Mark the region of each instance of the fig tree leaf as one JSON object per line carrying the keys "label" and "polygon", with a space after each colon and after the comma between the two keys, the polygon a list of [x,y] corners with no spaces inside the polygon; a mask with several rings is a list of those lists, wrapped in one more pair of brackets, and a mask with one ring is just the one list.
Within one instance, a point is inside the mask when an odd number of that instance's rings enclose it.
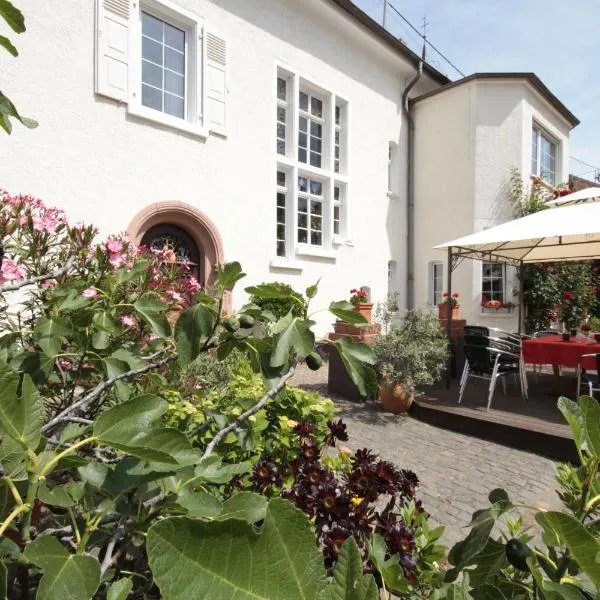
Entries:
{"label": "fig tree leaf", "polygon": [[587,444],[587,448],[590,454],[600,460],[600,405],[597,400],[589,396],[582,396],[579,400]]}
{"label": "fig tree leaf", "polygon": [[302,512],[287,501],[275,499],[269,503],[263,527],[258,530],[252,525],[237,519],[204,523],[183,517],[167,518],[153,525],[148,532],[146,546],[151,570],[163,597],[172,600],[188,600],[192,596],[198,598],[234,598],[238,600],[313,600],[324,592],[326,577],[322,556],[317,549],[309,520]]}
{"label": "fig tree leaf", "polygon": [[560,397],[557,405],[563,416],[570,425],[574,441],[578,451],[581,455],[581,451],[585,437],[584,434],[584,429],[583,414],[579,404],[565,397]]}
{"label": "fig tree leaf", "polygon": [[195,470],[195,475],[213,483],[226,483],[230,481],[233,476],[240,474],[246,473],[250,470],[250,466],[249,462],[229,464],[223,464],[221,458],[215,455],[211,455],[199,463]]}
{"label": "fig tree leaf", "polygon": [[[288,315],[278,322],[273,332],[278,334],[275,346],[275,349],[271,357],[270,364],[273,367],[284,365],[288,360],[292,349],[298,356],[305,357],[312,351],[314,347],[315,337],[310,328],[314,324],[312,321],[300,319],[296,317],[292,317],[289,322],[285,320],[292,316],[289,312]],[[278,327],[282,322],[286,323],[284,327]]]}
{"label": "fig tree leaf", "polygon": [[60,351],[62,343],[62,338],[71,333],[71,328],[68,323],[57,319],[52,319],[45,317],[40,317],[37,321],[34,330],[34,338],[37,345],[41,348],[44,353],[50,357],[55,357]]}
{"label": "fig tree leaf", "polygon": [[40,581],[36,600],[88,600],[93,597],[98,588],[100,580],[100,565],[96,559],[90,556],[70,554],[60,542],[54,537],[48,535],[39,537],[28,545],[23,555],[45,573]]}
{"label": "fig tree leaf", "polygon": [[361,395],[365,397],[376,394],[378,387],[375,371],[372,367],[376,362],[376,358],[372,349],[365,344],[353,342],[349,338],[343,337],[333,343],[346,369],[352,380],[357,387]]}
{"label": "fig tree leaf", "polygon": [[265,517],[268,503],[266,497],[252,492],[240,492],[227,499],[223,504],[222,513],[216,517],[217,520],[234,519],[240,519],[250,523],[255,523],[264,519]]}
{"label": "fig tree leaf", "polygon": [[236,261],[221,265],[218,271],[218,284],[224,289],[229,290],[233,288],[237,281],[245,277],[246,275],[242,270],[240,263]]}
{"label": "fig tree leaf", "polygon": [[0,431],[23,446],[35,449],[39,443],[41,435],[40,431],[43,423],[43,407],[41,399],[28,374],[23,375],[23,380],[21,388],[21,396],[17,395],[20,376],[7,364],[0,361]]}
{"label": "fig tree leaf", "polygon": [[131,591],[133,586],[131,579],[123,578],[112,583],[108,589],[106,599],[109,600],[127,600]]}
{"label": "fig tree leaf", "polygon": [[180,492],[177,497],[177,503],[186,510],[188,515],[193,518],[214,518],[221,514],[223,510],[223,503],[213,495],[207,492],[197,492],[186,488]]}
{"label": "fig tree leaf", "polygon": [[149,294],[144,294],[137,299],[133,305],[135,309],[148,323],[151,327],[154,333],[163,338],[171,336],[171,327],[166,317],[163,313],[168,307],[167,304],[154,298]]}
{"label": "fig tree leaf", "polygon": [[329,311],[337,317],[341,321],[355,325],[368,325],[367,319],[357,311],[355,311],[353,306],[350,302],[344,301],[337,302],[332,302],[329,307]]}
{"label": "fig tree leaf", "polygon": [[198,303],[182,313],[177,321],[175,329],[175,336],[179,362],[185,366],[195,359],[199,354],[211,335],[213,331],[217,317],[215,311],[202,304]]}
{"label": "fig tree leaf", "polygon": [[362,561],[358,547],[354,538],[350,537],[343,544],[339,553],[333,576],[333,581],[329,586],[327,600],[379,600],[379,593],[374,579],[371,574],[363,575]]}

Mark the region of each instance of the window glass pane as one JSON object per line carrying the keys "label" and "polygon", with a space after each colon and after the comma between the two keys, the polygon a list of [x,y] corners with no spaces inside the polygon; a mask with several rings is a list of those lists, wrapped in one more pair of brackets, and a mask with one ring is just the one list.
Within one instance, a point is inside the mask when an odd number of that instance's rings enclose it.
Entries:
{"label": "window glass pane", "polygon": [[285,125],[279,124],[277,126],[277,137],[283,139],[285,139]]}
{"label": "window glass pane", "polygon": [[307,212],[307,199],[305,198],[298,198],[298,210],[301,212]]}
{"label": "window glass pane", "polygon": [[321,202],[311,202],[311,214],[316,215],[321,215],[322,211],[322,206]]}
{"label": "window glass pane", "polygon": [[316,137],[321,138],[322,134],[322,128],[321,124],[311,121],[311,125],[310,129],[311,135]]}
{"label": "window glass pane", "polygon": [[306,229],[298,229],[298,242],[301,243],[307,243],[308,238]]}
{"label": "window glass pane", "polygon": [[142,82],[151,85],[155,87],[162,88],[163,82],[163,69],[159,66],[155,65],[151,63],[144,60],[142,62]]}
{"label": "window glass pane", "polygon": [[298,180],[298,190],[302,192],[304,192],[308,191],[308,179],[304,177],[299,177]]}
{"label": "window glass pane", "polygon": [[277,80],[277,95],[278,99],[285,101],[286,99],[287,85],[286,80],[280,77]]}
{"label": "window glass pane", "polygon": [[336,200],[336,201],[340,199],[340,188],[339,186],[335,186],[334,189],[334,200]]}
{"label": "window glass pane", "polygon": [[320,182],[311,180],[310,183],[310,193],[314,195],[322,195],[322,185]]}
{"label": "window glass pane", "polygon": [[320,232],[321,230],[321,224],[322,222],[321,217],[317,216],[312,216],[311,219],[311,230]]}
{"label": "window glass pane", "polygon": [[307,132],[307,119],[303,117],[300,117],[299,120],[299,131],[302,132]]}
{"label": "window glass pane", "polygon": [[299,106],[301,110],[308,111],[308,96],[305,92],[300,92],[299,95]]}
{"label": "window glass pane", "polygon": [[307,151],[304,149],[299,148],[298,153],[298,158],[299,162],[307,163]]}
{"label": "window glass pane", "polygon": [[307,134],[305,133],[300,132],[298,138],[298,143],[299,147],[306,148],[307,146]]}
{"label": "window glass pane", "polygon": [[277,238],[280,239],[284,239],[285,237],[285,225],[277,225]]}
{"label": "window glass pane", "polygon": [[185,114],[184,107],[184,102],[183,98],[178,97],[168,93],[164,93],[164,112],[172,115],[177,117],[184,118]]}
{"label": "window glass pane", "polygon": [[285,108],[277,106],[277,120],[281,122],[285,122],[286,118],[286,112]]}
{"label": "window glass pane", "polygon": [[338,105],[336,105],[335,110],[335,121],[336,125],[340,125],[341,119],[341,107]]}
{"label": "window glass pane", "polygon": [[298,217],[298,227],[301,228],[306,228],[308,223],[306,214],[299,214]]}
{"label": "window glass pane", "polygon": [[315,137],[311,136],[311,151],[321,153],[322,149],[322,143],[320,139]]}
{"label": "window glass pane", "polygon": [[311,153],[310,158],[310,162],[311,166],[317,167],[321,167],[321,155],[313,153]]}
{"label": "window glass pane", "polygon": [[183,53],[185,45],[185,32],[182,30],[165,23],[164,36],[164,43],[174,49],[178,50]]}
{"label": "window glass pane", "polygon": [[280,154],[285,155],[285,142],[282,140],[277,140],[277,153]]}
{"label": "window glass pane", "polygon": [[277,242],[277,256],[285,256],[285,243],[283,242]]}
{"label": "window glass pane", "polygon": [[285,223],[285,208],[278,207],[277,210],[277,221],[280,223]]}
{"label": "window glass pane", "polygon": [[163,22],[150,15],[146,13],[142,13],[142,31],[143,35],[150,37],[162,43],[163,37]]}
{"label": "window glass pane", "polygon": [[311,232],[311,244],[314,245],[321,246],[322,244],[322,237],[320,232],[313,232],[315,231]]}
{"label": "window glass pane", "polygon": [[165,66],[179,74],[183,75],[185,70],[185,55],[179,52],[172,50],[168,48],[165,48]]}
{"label": "window glass pane", "polygon": [[335,205],[334,210],[334,234],[337,234],[336,235],[340,233],[340,207]]}
{"label": "window glass pane", "polygon": [[165,91],[184,97],[185,88],[184,81],[184,77],[171,72],[172,71],[165,70]]}
{"label": "window glass pane", "polygon": [[162,92],[152,87],[142,84],[142,104],[147,107],[162,111]]}
{"label": "window glass pane", "polygon": [[311,114],[317,117],[322,117],[323,104],[322,101],[317,98],[311,97]]}
{"label": "window glass pane", "polygon": [[163,64],[163,46],[160,44],[146,37],[142,37],[142,58],[150,61],[162,66]]}
{"label": "window glass pane", "polygon": [[286,176],[285,172],[279,171],[277,173],[277,184],[280,186],[285,187],[286,183]]}

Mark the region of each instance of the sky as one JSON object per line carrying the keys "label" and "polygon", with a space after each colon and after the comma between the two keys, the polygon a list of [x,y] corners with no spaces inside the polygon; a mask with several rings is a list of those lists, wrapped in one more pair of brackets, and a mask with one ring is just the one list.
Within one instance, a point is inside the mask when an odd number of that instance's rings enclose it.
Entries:
{"label": "sky", "polygon": [[[597,169],[600,175],[600,0],[388,0],[391,4],[421,32],[425,16],[427,39],[466,75],[476,72],[511,71],[534,72],[559,99],[581,122],[571,133],[570,155],[570,173],[593,180]],[[386,28],[420,54],[423,40],[389,7]],[[452,80],[460,79],[461,75],[429,47],[426,60]],[[382,22],[384,0],[353,0],[356,4],[378,22]]]}

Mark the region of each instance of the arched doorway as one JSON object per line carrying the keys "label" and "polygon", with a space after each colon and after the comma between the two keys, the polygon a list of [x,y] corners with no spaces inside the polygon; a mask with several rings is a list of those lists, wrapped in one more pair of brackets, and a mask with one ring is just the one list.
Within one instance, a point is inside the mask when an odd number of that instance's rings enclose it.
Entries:
{"label": "arched doorway", "polygon": [[179,258],[178,253],[188,254],[197,260],[190,259],[197,264],[197,277],[200,284],[205,287],[214,282],[215,266],[224,262],[224,255],[223,246],[220,235],[216,227],[206,215],[197,209],[185,203],[177,201],[164,201],[149,205],[137,214],[131,222],[127,230],[129,237],[138,244],[150,245],[154,243],[161,248],[167,243],[172,246]]}
{"label": "arched doorway", "polygon": [[200,250],[191,236],[183,229],[177,225],[167,224],[159,224],[148,229],[142,238],[141,243],[146,247],[157,250],[161,250],[166,247],[174,252],[177,263],[185,263],[189,265],[191,273],[197,278],[200,276],[199,269],[201,261],[200,254]]}

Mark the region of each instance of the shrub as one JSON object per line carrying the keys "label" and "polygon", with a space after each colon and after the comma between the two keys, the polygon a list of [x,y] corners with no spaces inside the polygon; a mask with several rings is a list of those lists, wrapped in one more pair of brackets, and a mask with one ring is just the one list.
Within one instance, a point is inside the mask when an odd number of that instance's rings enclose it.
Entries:
{"label": "shrub", "polygon": [[391,384],[401,384],[408,390],[413,390],[419,386],[433,384],[438,381],[447,365],[448,351],[448,345],[446,336],[440,326],[439,319],[433,315],[420,310],[414,310],[409,312],[400,326],[392,330],[385,336],[381,336],[375,344],[374,349],[377,358],[376,369],[381,381],[385,381]]}
{"label": "shrub", "polygon": [[262,284],[262,293],[257,295],[253,293],[250,297],[250,302],[258,306],[262,311],[269,312],[278,320],[286,316],[291,310],[293,317],[301,317],[305,315],[306,303],[303,297],[292,289],[288,284],[277,282]]}

